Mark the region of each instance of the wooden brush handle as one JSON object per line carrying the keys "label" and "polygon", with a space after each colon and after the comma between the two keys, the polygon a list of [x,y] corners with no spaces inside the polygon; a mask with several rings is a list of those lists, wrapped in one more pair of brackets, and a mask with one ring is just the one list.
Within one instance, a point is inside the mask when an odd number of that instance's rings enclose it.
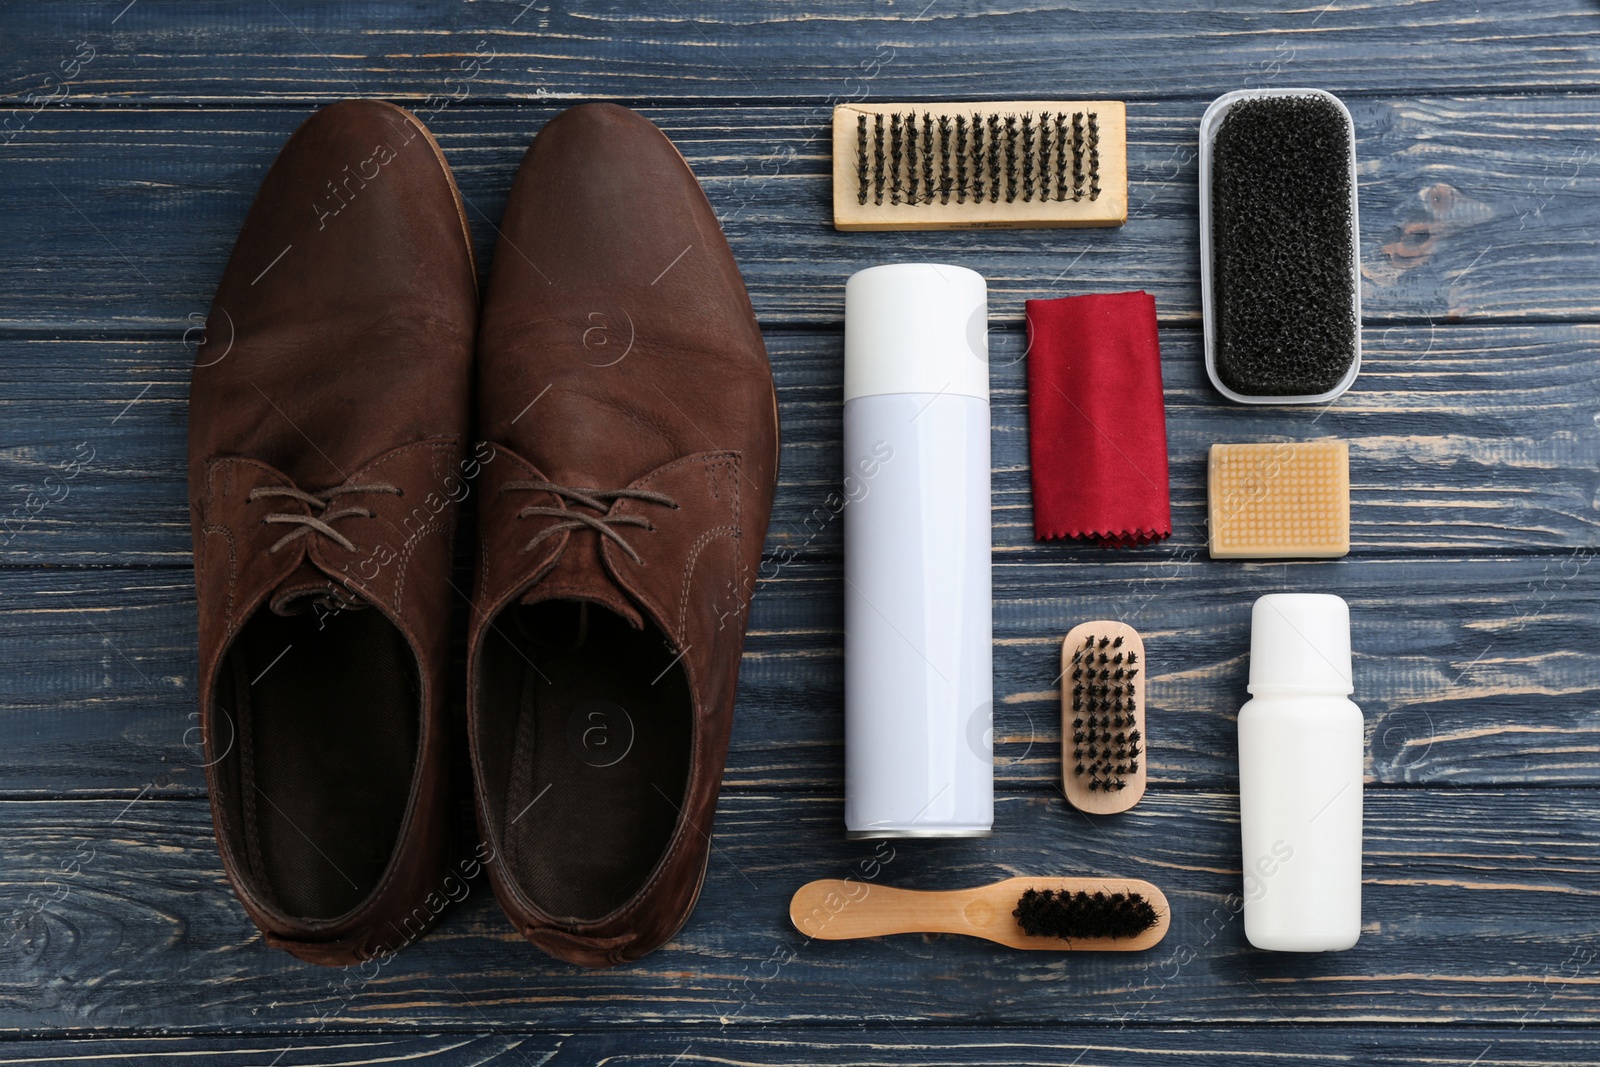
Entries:
{"label": "wooden brush handle", "polygon": [[[905,933],[973,933],[973,919],[986,919],[983,888],[949,891],[919,891],[840,879],[822,879],[803,885],[791,900],[790,917],[799,931],[811,937],[827,940],[842,940]],[[968,916],[969,906],[975,914]]]}
{"label": "wooden brush handle", "polygon": [[[1169,904],[1161,891],[1148,882],[1133,879],[1099,878],[1031,878],[1017,877],[975,888],[943,891],[910,890],[852,880],[822,879],[802,886],[791,900],[790,919],[801,933],[817,939],[841,940],[907,933],[952,933],[980,937],[1019,949],[1129,951],[1147,948],[1160,941],[1170,924]],[[1067,891],[1140,893],[1158,913],[1157,925],[1133,938],[1067,940],[1029,936],[1023,932],[1012,914],[1022,893],[1029,888]]]}

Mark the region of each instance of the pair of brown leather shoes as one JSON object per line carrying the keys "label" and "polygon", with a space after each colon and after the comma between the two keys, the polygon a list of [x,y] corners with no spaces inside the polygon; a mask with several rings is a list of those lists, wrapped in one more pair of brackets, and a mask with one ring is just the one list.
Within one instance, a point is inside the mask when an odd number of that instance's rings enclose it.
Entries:
{"label": "pair of brown leather shoes", "polygon": [[[597,966],[636,959],[670,938],[690,915],[702,882],[728,739],[744,628],[775,486],[778,423],[770,368],[747,294],[714,214],[685,162],[655,126],[623,107],[584,104],[551,120],[526,154],[507,205],[489,283],[480,301],[465,209],[440,148],[414,115],[386,103],[350,100],[319,111],[294,134],[265,178],[223,277],[192,374],[189,469],[199,615],[200,699],[213,817],[225,870],[266,940],[314,963],[345,964],[395,952],[420,935],[483,865],[512,923],[540,948],[569,961]],[[451,856],[448,777],[453,533],[461,505],[476,507],[481,542],[468,631],[468,726],[480,842]]]}

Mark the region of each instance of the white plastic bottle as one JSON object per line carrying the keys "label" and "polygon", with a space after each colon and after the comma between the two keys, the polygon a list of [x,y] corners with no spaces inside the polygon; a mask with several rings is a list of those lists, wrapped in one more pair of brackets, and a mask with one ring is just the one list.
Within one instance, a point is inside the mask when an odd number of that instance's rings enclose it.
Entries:
{"label": "white plastic bottle", "polygon": [[1253,697],[1239,712],[1240,816],[1243,851],[1245,935],[1259,949],[1306,952],[1346,950],[1358,941],[1361,923],[1362,808],[1364,733],[1361,710],[1347,697],[1353,692],[1348,605],[1340,597],[1322,594],[1276,594],[1260,597],[1253,608],[1249,690]]}
{"label": "white plastic bottle", "polygon": [[986,284],[979,274],[964,268],[930,263],[877,266],[854,274],[846,285],[844,444],[846,472],[844,622],[845,626],[846,828],[851,838],[984,836],[993,822],[991,528]]}

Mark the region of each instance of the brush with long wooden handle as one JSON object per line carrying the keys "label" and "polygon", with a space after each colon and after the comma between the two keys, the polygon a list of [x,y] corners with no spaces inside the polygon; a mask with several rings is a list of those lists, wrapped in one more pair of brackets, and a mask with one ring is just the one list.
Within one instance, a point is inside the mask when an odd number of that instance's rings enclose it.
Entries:
{"label": "brush with long wooden handle", "polygon": [[816,939],[841,940],[905,933],[954,933],[984,938],[1013,948],[1047,950],[1137,951],[1152,947],[1163,938],[1170,924],[1170,908],[1162,891],[1143,880],[1108,878],[1039,878],[1017,877],[974,888],[944,891],[909,890],[851,880],[823,879],[803,885],[791,899],[790,918],[800,932]]}

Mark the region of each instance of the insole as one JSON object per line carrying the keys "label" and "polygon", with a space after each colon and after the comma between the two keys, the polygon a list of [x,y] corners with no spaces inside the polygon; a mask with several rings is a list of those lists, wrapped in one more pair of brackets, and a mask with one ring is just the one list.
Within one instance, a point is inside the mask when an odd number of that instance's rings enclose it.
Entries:
{"label": "insole", "polygon": [[246,857],[254,881],[286,914],[309,919],[332,919],[349,911],[371,894],[390,861],[407,807],[418,748],[421,712],[414,656],[400,632],[376,610],[349,610],[319,617],[311,613],[283,617],[263,608],[249,621],[230,651],[218,702],[235,710],[236,746],[225,758],[235,760]]}
{"label": "insole", "polygon": [[618,616],[598,606],[560,601],[513,609],[497,626],[522,655],[496,657],[509,666],[484,714],[516,716],[501,822],[506,865],[529,898],[553,916],[582,920],[602,917],[629,899],[647,879],[669,844],[685,794],[692,743],[692,708],[685,675],[674,652],[653,626],[639,632]]}

